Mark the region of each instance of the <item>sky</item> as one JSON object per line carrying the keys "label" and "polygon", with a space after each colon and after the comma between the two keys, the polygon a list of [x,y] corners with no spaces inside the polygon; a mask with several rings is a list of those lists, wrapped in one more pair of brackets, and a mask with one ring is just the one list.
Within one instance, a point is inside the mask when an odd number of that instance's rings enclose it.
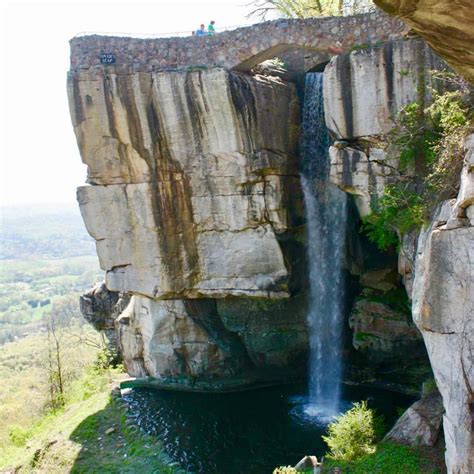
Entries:
{"label": "sky", "polygon": [[46,2],[42,1],[0,0],[0,206],[52,203],[67,205],[75,203],[76,187],[85,184],[86,168],[81,161],[69,115],[66,90],[66,75],[69,68],[69,39],[82,32],[126,33],[132,35],[155,34],[190,31],[213,19],[217,27],[250,24],[258,20],[246,18],[249,0],[183,1],[151,0],[132,2],[119,2],[111,0]]}

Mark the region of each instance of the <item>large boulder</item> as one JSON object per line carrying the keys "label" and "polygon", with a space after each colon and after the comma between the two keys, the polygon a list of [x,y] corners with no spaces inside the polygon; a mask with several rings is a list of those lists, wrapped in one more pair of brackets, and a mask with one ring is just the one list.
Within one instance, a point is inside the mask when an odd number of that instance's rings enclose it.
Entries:
{"label": "large boulder", "polygon": [[441,428],[442,419],[444,411],[443,402],[439,392],[435,392],[419,400],[408,408],[385,437],[383,441],[389,441],[397,443],[412,445],[434,446],[438,439]]}
{"label": "large boulder", "polygon": [[132,376],[141,377],[149,375],[156,378],[186,376],[191,378],[202,377],[229,376],[246,367],[248,360],[244,347],[238,337],[225,329],[217,314],[215,302],[211,300],[198,300],[192,303],[185,300],[156,300],[141,296],[133,296],[128,306],[117,321],[120,345],[127,371]]}

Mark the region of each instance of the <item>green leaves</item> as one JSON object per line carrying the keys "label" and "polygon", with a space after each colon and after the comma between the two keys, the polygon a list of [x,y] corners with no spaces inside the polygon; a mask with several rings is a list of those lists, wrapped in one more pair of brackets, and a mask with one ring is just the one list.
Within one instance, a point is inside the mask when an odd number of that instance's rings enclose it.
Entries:
{"label": "green leaves", "polygon": [[464,138],[472,128],[472,106],[470,102],[469,88],[461,84],[459,79],[447,73],[434,71],[431,75],[438,80],[443,79],[458,89],[441,92],[431,90],[431,102],[426,108],[424,101],[410,103],[402,108],[396,118],[394,127],[388,137],[391,151],[398,154],[400,175],[393,184],[386,186],[383,197],[373,209],[373,213],[363,219],[362,230],[380,249],[385,251],[399,244],[399,238],[410,231],[419,229],[429,218],[430,214],[439,201],[455,197],[458,190],[460,173],[463,160],[463,144]]}
{"label": "green leaves", "polygon": [[330,449],[328,457],[332,459],[341,460],[353,460],[363,455],[375,452],[375,444],[381,421],[375,417],[373,410],[368,408],[366,400],[353,404],[353,407],[345,413],[337,417],[335,421],[328,426],[328,436],[323,436],[323,440],[327,443]]}
{"label": "green leaves", "polygon": [[365,217],[362,222],[362,230],[366,233],[370,240],[376,244],[380,249],[386,251],[391,247],[398,246],[399,242],[399,235],[402,236],[411,230],[420,228],[425,220],[425,211],[423,201],[423,197],[410,190],[408,183],[398,183],[398,184],[386,187],[384,195],[380,201],[377,209],[371,214]]}

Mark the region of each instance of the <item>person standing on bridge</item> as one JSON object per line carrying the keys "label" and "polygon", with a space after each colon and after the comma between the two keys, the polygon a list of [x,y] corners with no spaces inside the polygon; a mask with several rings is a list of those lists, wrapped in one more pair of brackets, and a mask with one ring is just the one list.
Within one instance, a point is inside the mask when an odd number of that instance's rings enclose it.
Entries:
{"label": "person standing on bridge", "polygon": [[201,24],[199,29],[196,32],[196,36],[197,36],[201,37],[206,35],[205,26],[204,24]]}
{"label": "person standing on bridge", "polygon": [[208,26],[208,35],[211,36],[215,34],[215,22],[213,19]]}

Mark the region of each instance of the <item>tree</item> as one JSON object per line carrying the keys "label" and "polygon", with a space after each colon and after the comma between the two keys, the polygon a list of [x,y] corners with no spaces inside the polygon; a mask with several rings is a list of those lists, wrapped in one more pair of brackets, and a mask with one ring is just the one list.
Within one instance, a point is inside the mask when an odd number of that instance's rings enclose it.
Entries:
{"label": "tree", "polygon": [[363,12],[368,10],[374,8],[373,2],[369,0],[254,0],[247,5],[253,8],[248,15],[248,17],[256,16],[264,21],[269,13],[276,13],[288,18],[306,18],[320,16],[339,16]]}
{"label": "tree", "polygon": [[63,355],[64,349],[63,345],[64,329],[64,320],[61,314],[55,311],[51,311],[46,317],[47,358],[47,366],[48,382],[50,398],[50,404],[52,409],[58,409],[65,405],[65,389],[64,366]]}

